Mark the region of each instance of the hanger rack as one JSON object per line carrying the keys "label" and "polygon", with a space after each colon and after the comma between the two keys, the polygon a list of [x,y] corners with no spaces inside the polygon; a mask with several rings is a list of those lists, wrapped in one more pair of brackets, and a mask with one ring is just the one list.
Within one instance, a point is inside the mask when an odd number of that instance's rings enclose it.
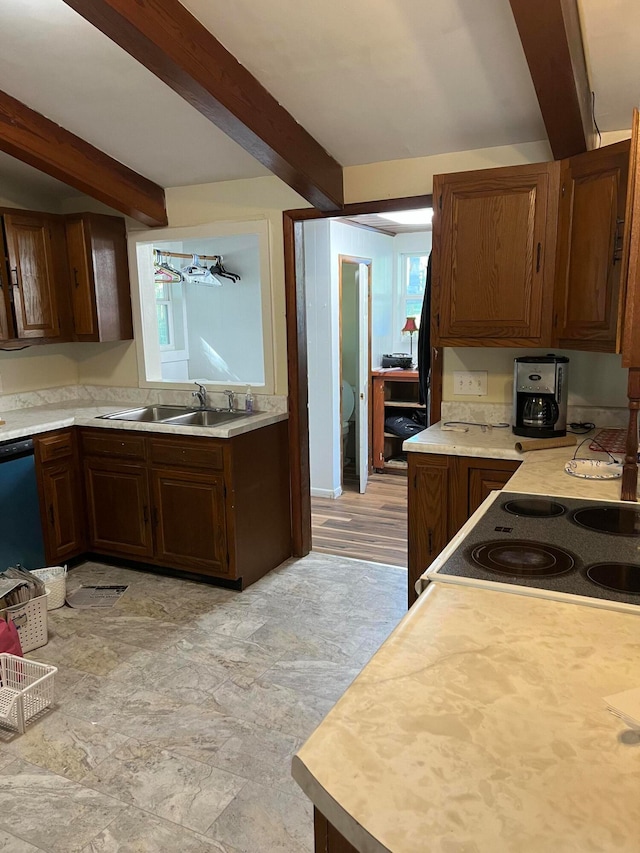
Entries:
{"label": "hanger rack", "polygon": [[[154,249],[154,252],[164,257],[170,257],[184,259],[189,259],[193,257],[193,253],[181,253],[169,251]],[[216,256],[200,255],[197,256],[202,260],[209,260],[214,261],[221,256],[214,255]]]}

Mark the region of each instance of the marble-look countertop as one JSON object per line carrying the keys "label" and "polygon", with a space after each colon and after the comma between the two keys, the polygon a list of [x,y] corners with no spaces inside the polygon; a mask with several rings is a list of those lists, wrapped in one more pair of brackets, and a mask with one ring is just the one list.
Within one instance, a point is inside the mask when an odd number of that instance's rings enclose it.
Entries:
{"label": "marble-look countertop", "polygon": [[101,419],[102,415],[137,407],[139,403],[107,403],[99,401],[72,401],[6,411],[2,414],[5,424],[0,427],[0,442],[76,425],[112,429],[118,429],[180,435],[205,436],[216,438],[230,438],[287,419],[287,414],[268,412],[263,413],[257,412],[245,418],[238,418],[229,423],[211,427],[178,426],[174,424],[150,423]]}
{"label": "marble-look countertop", "polygon": [[440,853],[524,853],[594,851],[637,853],[640,844],[640,736],[607,711],[602,697],[640,685],[639,614],[629,614],[466,587],[432,584],[293,759],[293,777],[320,811],[362,853],[436,851]]}
{"label": "marble-look countertop", "polygon": [[576,436],[577,442],[575,446],[532,451],[521,453],[515,449],[515,443],[520,439],[509,429],[492,429],[484,432],[478,427],[469,427],[469,432],[463,433],[443,430],[439,422],[404,442],[403,450],[413,452],[512,460],[519,461],[521,465],[505,486],[507,491],[602,500],[620,500],[621,490],[621,480],[587,480],[566,474],[564,467],[577,451],[579,457],[608,460],[607,454],[589,450],[589,439],[597,434],[598,430]]}

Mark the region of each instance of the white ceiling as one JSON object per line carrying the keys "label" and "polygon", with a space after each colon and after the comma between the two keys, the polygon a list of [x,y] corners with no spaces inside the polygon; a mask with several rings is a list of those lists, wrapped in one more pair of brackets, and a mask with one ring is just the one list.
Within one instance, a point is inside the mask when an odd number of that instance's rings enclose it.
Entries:
{"label": "white ceiling", "polygon": [[[293,0],[181,0],[331,154],[345,166],[544,139],[545,133],[535,95],[507,0],[323,0],[316,2]],[[132,58],[75,13],[61,0],[0,0],[0,88],[164,187],[268,175],[262,166]],[[598,94],[598,118],[602,130],[628,127],[631,106],[637,99],[636,69],[640,50],[640,11],[635,0],[582,0],[590,66]],[[37,184],[40,174],[0,156],[0,198],[3,180],[29,179],[31,188]],[[46,178],[42,184],[43,194],[74,195],[78,193]]]}

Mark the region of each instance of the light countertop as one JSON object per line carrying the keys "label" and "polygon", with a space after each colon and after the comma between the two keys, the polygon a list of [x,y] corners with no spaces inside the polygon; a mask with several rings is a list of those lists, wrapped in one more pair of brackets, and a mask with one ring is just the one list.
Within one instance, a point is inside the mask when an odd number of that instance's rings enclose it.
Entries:
{"label": "light countertop", "polygon": [[75,400],[67,403],[58,403],[8,411],[1,416],[7,422],[0,427],[0,442],[73,426],[86,426],[111,429],[119,429],[179,435],[204,436],[215,438],[230,438],[287,419],[287,414],[257,412],[246,418],[239,418],[229,423],[213,427],[199,427],[100,419],[100,415],[108,414],[139,406],[139,403],[105,403],[93,401],[85,402]]}
{"label": "light countertop", "polygon": [[640,737],[607,711],[602,697],[640,685],[639,614],[629,614],[466,587],[433,583],[293,759],[293,776],[320,811],[360,852],[527,853],[582,851],[638,852],[640,833]]}
{"label": "light countertop", "polygon": [[[439,422],[404,442],[403,450],[411,452],[513,460],[522,463],[505,487],[508,491],[601,500],[620,500],[621,488],[621,479],[605,480],[587,480],[568,475],[564,469],[565,463],[573,457],[580,442],[597,434],[598,428],[591,433],[576,436],[578,443],[574,446],[521,453],[515,449],[515,443],[520,439],[509,429],[494,429],[484,432],[478,427],[470,427],[469,432],[463,433],[443,430]],[[578,451],[578,457],[608,460],[607,454],[588,450],[589,440]]]}

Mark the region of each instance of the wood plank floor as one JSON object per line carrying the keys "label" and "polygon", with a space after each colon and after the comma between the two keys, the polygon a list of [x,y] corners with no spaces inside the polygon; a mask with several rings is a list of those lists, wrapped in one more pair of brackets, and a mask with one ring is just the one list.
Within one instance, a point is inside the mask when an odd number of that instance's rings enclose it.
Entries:
{"label": "wood plank floor", "polygon": [[358,494],[356,477],[345,477],[344,492],[338,499],[312,497],[312,546],[315,551],[346,556],[396,566],[407,567],[407,477],[387,474],[372,474],[369,478],[365,495]]}

